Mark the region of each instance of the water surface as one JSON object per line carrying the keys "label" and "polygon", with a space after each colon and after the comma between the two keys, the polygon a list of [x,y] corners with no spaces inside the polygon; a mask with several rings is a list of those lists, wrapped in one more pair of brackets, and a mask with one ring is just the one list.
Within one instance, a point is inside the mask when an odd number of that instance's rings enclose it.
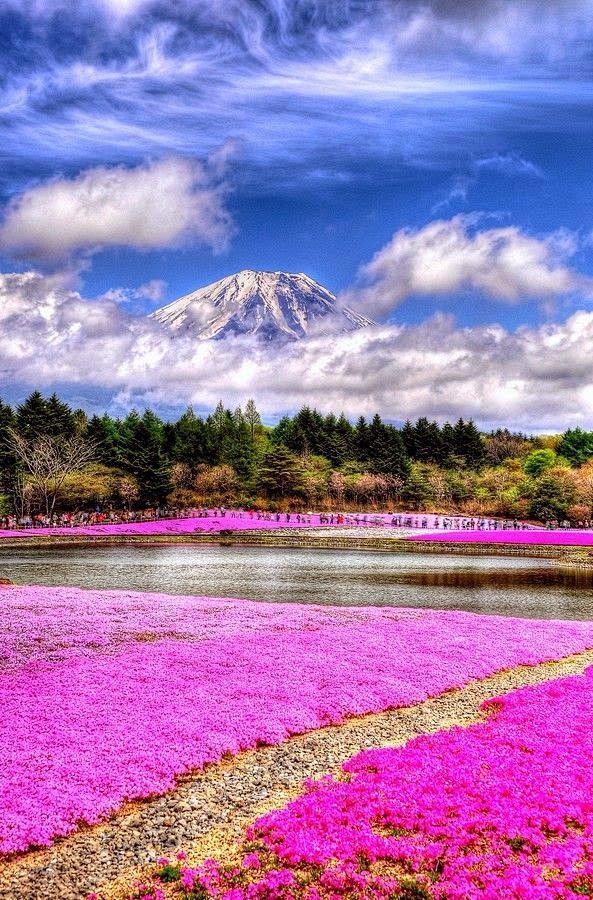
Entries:
{"label": "water surface", "polygon": [[172,593],[239,597],[264,601],[352,605],[404,605],[538,618],[593,619],[593,571],[560,569],[550,560],[492,557],[473,557],[388,553],[209,545],[193,546],[143,546],[24,549],[0,549],[0,575],[19,583],[78,586],[92,588],[121,588]]}

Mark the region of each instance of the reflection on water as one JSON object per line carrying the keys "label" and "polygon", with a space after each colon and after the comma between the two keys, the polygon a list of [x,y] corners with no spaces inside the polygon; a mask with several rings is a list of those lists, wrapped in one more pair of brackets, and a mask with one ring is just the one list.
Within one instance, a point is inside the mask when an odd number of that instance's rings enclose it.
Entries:
{"label": "reflection on water", "polygon": [[236,546],[162,546],[144,547],[102,547],[30,549],[0,549],[0,576],[21,583],[128,589],[214,596],[230,596],[269,601],[350,605],[396,605],[468,610],[476,612],[542,618],[593,619],[593,571],[556,568],[551,560],[492,557],[472,557],[344,551],[303,550]]}
{"label": "reflection on water", "polygon": [[593,587],[593,570],[549,567],[542,566],[532,568],[498,569],[494,571],[462,568],[458,569],[447,569],[439,571],[429,570],[421,572],[409,571],[401,574],[401,579],[397,573],[394,578],[402,583],[417,585],[472,589],[494,587],[528,587],[537,586],[573,588],[589,590]]}

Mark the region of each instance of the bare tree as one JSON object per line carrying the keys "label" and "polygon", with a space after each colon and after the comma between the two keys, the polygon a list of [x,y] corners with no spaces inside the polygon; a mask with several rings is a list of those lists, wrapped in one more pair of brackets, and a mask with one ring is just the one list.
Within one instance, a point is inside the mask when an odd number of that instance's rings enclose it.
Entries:
{"label": "bare tree", "polygon": [[134,503],[139,499],[140,495],[139,487],[136,479],[130,476],[124,476],[118,480],[118,492],[126,508],[131,511]]}
{"label": "bare tree", "polygon": [[36,489],[32,482],[27,479],[26,473],[22,470],[17,470],[14,486],[14,504],[17,515],[21,519],[30,514],[32,505],[34,501],[36,493]]}
{"label": "bare tree", "polygon": [[30,476],[30,480],[43,503],[47,516],[52,515],[61,488],[68,476],[81,471],[95,458],[95,445],[78,437],[60,440],[48,435],[41,435],[31,443],[12,429],[9,433],[9,442],[16,456]]}

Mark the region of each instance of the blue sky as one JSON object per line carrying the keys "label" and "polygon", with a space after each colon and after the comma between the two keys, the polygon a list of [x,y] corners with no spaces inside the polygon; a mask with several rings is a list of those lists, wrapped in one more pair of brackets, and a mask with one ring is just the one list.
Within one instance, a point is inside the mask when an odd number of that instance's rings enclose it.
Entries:
{"label": "blue sky", "polygon": [[[31,386],[60,386],[90,405],[153,402],[165,407],[191,402],[204,409],[220,396],[233,402],[254,393],[270,417],[306,401],[353,412],[378,409],[393,420],[426,413],[441,419],[465,412],[485,426],[507,423],[538,430],[593,422],[589,366],[593,284],[592,198],[593,1],[480,0],[95,0],[0,0],[0,327],[6,352],[0,374],[3,395],[19,396]],[[183,367],[166,366],[168,341],[139,325],[145,312],[241,268],[304,271],[375,318],[382,329],[354,351],[366,360],[355,387],[343,364],[354,350],[346,342],[328,372],[311,375],[324,348],[313,344],[294,364],[291,382],[279,387],[273,362],[254,347],[219,348],[217,382],[204,388],[209,351],[177,348]],[[89,347],[98,348],[116,377],[84,371]],[[32,349],[52,348],[50,367],[31,360]],[[434,362],[444,327],[452,358]],[[257,377],[246,363],[257,358]],[[242,383],[226,373],[240,370]]]}

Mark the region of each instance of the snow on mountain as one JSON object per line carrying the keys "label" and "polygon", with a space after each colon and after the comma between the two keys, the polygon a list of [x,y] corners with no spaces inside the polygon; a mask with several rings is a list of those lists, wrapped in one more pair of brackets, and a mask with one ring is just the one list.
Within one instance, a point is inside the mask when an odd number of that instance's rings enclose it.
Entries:
{"label": "snow on mountain", "polygon": [[313,332],[344,332],[375,324],[369,319],[346,307],[337,306],[336,296],[303,273],[263,272],[244,270],[186,295],[152,313],[152,317],[175,332],[194,335],[199,339],[223,338],[230,335],[253,334],[270,341],[281,339],[300,339]]}

